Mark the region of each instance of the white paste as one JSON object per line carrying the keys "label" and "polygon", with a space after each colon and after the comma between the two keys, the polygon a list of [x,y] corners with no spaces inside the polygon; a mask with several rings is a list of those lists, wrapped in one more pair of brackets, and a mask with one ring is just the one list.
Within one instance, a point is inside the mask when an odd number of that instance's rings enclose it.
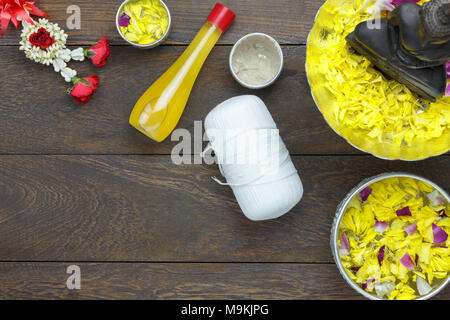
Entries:
{"label": "white paste", "polygon": [[232,59],[232,68],[239,79],[250,85],[263,85],[269,82],[277,75],[281,65],[281,59],[279,49],[271,39],[260,35],[254,35],[243,40],[235,49]]}

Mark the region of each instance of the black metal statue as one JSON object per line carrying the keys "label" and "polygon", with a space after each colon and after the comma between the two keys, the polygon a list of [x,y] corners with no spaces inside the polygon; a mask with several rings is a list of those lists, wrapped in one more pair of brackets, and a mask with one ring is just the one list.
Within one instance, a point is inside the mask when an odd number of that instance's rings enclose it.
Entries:
{"label": "black metal statue", "polygon": [[365,56],[388,76],[404,84],[414,92],[429,100],[434,101],[444,94],[446,86],[446,62],[450,60],[450,0],[432,0],[422,6],[408,2],[402,4],[389,13],[388,18],[381,18],[379,22],[373,20],[361,23],[355,28],[354,32],[347,36],[347,40],[354,49]]}

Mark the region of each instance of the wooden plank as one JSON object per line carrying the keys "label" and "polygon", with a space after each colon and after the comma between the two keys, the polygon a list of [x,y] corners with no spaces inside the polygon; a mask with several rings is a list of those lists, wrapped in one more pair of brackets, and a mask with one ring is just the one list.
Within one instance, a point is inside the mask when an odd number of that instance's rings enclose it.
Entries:
{"label": "wooden plank", "polygon": [[[145,90],[171,65],[182,52],[183,47],[162,47],[149,51],[141,51],[126,47],[113,47],[109,64],[100,70],[87,63],[72,63],[71,66],[77,69],[80,75],[98,74],[101,79],[100,88],[88,105],[79,106],[70,95],[63,94],[69,86],[50,68],[30,62],[14,47],[3,47],[0,59],[2,82],[0,89],[0,116],[2,123],[0,130],[0,153],[38,154],[43,153],[70,154],[170,154],[175,143],[168,139],[162,143],[154,142],[130,126],[128,120],[132,107]],[[188,129],[192,134],[195,121],[202,121],[215,105],[233,96],[245,94],[256,94],[265,101],[280,129],[282,137],[291,153],[302,154],[348,154],[359,153],[330,129],[315,106],[310,94],[304,71],[305,47],[289,47],[283,48],[286,59],[285,68],[280,79],[269,89],[254,91],[241,87],[231,76],[228,64],[229,47],[218,47],[214,49],[199,77],[178,127]]]}
{"label": "wooden plank", "polygon": [[[100,299],[250,299],[323,299],[330,298],[351,299],[361,297],[349,287],[339,275],[337,268],[333,265],[259,264],[173,264],[117,263],[111,264],[105,263],[0,263],[0,299]],[[66,285],[66,267],[72,264],[80,266],[82,279],[80,290],[67,290]]]}
{"label": "wooden plank", "polygon": [[[276,300],[295,299],[364,299],[349,286],[340,275],[335,265],[309,264],[237,264],[177,263],[173,264],[121,263],[70,263],[0,263],[0,299],[272,299]],[[81,290],[67,290],[66,285],[67,276],[66,272],[68,265],[79,265],[81,273]],[[448,286],[433,299],[450,299],[450,286]]]}
{"label": "wooden plank", "polygon": [[450,189],[449,157],[435,158],[419,162],[392,162],[379,160],[369,156],[293,157],[303,181],[305,190],[304,200],[288,214],[274,221],[252,222],[245,218],[238,207],[230,188],[217,185],[210,177],[219,174],[216,166],[196,165],[175,166],[169,156],[0,156],[0,261],[127,261],[156,262],[173,261],[186,262],[310,262],[329,263],[333,262],[329,246],[330,229],[337,205],[353,187],[365,178],[384,172],[405,171],[424,175],[446,189]]}
{"label": "wooden plank", "polygon": [[[233,25],[222,38],[219,43],[224,44],[232,44],[247,33],[262,32],[270,34],[282,44],[305,44],[307,35],[312,26],[315,13],[324,1],[320,0],[309,1],[303,0],[283,0],[279,1],[259,0],[223,0],[223,4],[227,5],[237,14],[237,18]],[[68,44],[93,44],[105,34],[112,44],[126,44],[116,30],[115,18],[118,8],[123,1],[119,0],[98,1],[80,0],[75,2],[66,0],[41,0],[36,4],[51,16],[50,21],[57,23],[69,34]],[[165,44],[188,44],[194,37],[202,25],[214,5],[215,1],[205,0],[166,0],[165,2],[171,11],[172,21],[172,30]],[[81,10],[81,30],[68,30],[67,21],[71,14],[67,14],[67,8],[72,5],[78,5]],[[0,45],[17,45],[20,32],[10,25],[5,36],[0,39]]]}

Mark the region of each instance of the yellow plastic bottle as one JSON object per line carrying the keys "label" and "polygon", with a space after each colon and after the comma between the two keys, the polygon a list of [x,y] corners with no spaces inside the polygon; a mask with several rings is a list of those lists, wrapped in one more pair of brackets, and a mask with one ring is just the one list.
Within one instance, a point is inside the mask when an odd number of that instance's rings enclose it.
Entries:
{"label": "yellow plastic bottle", "polygon": [[217,42],[222,34],[226,31],[236,16],[231,10],[219,3],[217,3],[206,22],[186,50],[170,68],[143,94],[134,107],[130,117],[130,124],[147,136],[156,141],[160,142],[167,138],[175,128],[180,119],[188,100],[191,91],[195,81],[204,63],[210,52]]}

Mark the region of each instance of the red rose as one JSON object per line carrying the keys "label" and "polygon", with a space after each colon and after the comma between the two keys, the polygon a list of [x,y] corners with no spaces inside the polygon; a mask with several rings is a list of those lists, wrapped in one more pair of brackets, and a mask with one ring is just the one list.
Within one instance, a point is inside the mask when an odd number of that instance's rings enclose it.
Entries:
{"label": "red rose", "polygon": [[38,29],[38,31],[30,35],[29,40],[33,46],[41,47],[39,48],[42,50],[44,50],[50,46],[54,43],[54,38],[50,34],[45,28],[42,27]]}
{"label": "red rose", "polygon": [[109,43],[106,37],[104,35],[98,42],[98,43],[87,50],[86,55],[87,57],[91,59],[94,65],[99,67],[103,67],[106,63],[110,55],[110,48]]}
{"label": "red rose", "polygon": [[94,75],[89,77],[81,78],[77,78],[75,77],[73,81],[74,85],[70,93],[75,99],[79,103],[83,104],[88,102],[93,93],[97,90],[99,82],[99,78]]}

